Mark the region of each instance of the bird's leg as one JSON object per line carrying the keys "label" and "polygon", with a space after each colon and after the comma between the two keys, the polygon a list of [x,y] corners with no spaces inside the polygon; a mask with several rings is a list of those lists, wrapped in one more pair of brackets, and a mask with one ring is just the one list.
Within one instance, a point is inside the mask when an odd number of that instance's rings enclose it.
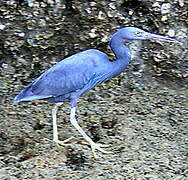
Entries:
{"label": "bird's leg", "polygon": [[72,139],[74,138],[72,137],[71,137],[63,141],[59,141],[58,137],[57,122],[57,111],[59,106],[63,104],[62,103],[58,103],[54,105],[52,109],[52,113],[53,125],[53,141],[59,145],[64,146],[66,146],[71,144],[73,143],[66,143],[68,142]]}
{"label": "bird's leg", "polygon": [[112,153],[107,151],[106,151],[101,148],[103,146],[101,143],[101,145],[94,142],[93,141],[84,131],[79,125],[75,117],[75,115],[76,107],[72,107],[71,110],[70,116],[70,120],[72,124],[79,132],[89,144],[91,147],[94,157],[95,158],[97,158],[96,151],[97,150],[102,152],[103,153]]}

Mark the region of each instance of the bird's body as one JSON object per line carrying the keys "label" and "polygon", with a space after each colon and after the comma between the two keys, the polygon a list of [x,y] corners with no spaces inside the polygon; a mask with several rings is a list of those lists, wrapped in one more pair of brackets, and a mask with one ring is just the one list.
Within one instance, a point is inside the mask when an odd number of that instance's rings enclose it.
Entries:
{"label": "bird's body", "polygon": [[27,101],[39,99],[43,99],[55,103],[69,101],[78,97],[85,92],[91,89],[97,85],[119,74],[124,71],[130,60],[130,53],[128,48],[123,43],[127,40],[119,41],[120,37],[116,32],[111,38],[109,44],[116,56],[116,61],[110,61],[107,55],[100,51],[95,49],[91,49],[80,52],[65,59],[56,64],[42,74],[24,89],[14,100],[14,102]]}
{"label": "bird's body", "polygon": [[90,49],[76,54],[69,57],[61,61],[53,66],[42,74],[30,84],[15,98],[14,102],[27,101],[41,99],[54,103],[69,101],[73,98],[78,98],[82,94],[87,91],[91,89],[95,86],[117,75],[123,71],[128,63],[126,63],[120,66],[116,65],[118,61],[109,61],[108,56],[104,53],[94,49]]}
{"label": "bird's body", "polygon": [[75,111],[77,104],[77,99],[85,92],[91,89],[97,85],[114,77],[124,71],[131,59],[129,49],[123,44],[130,40],[157,39],[173,42],[176,40],[167,37],[151,34],[137,28],[131,27],[120,28],[116,33],[114,33],[109,41],[109,45],[116,57],[116,61],[109,61],[108,56],[104,53],[100,51],[93,49],[88,50],[78,53],[67,58],[59,62],[43,73],[16,96],[13,101],[15,103],[41,99],[54,103],[56,103],[52,111],[53,123],[53,129],[54,141],[60,144],[65,144],[58,140],[56,117],[57,107],[63,103],[61,102],[68,101],[71,103],[71,111],[70,118],[71,122],[74,126],[82,135],[85,139],[90,145],[94,154],[96,149],[105,153],[105,151],[98,144],[94,143],[91,139],[83,130],[78,124],[75,118]]}

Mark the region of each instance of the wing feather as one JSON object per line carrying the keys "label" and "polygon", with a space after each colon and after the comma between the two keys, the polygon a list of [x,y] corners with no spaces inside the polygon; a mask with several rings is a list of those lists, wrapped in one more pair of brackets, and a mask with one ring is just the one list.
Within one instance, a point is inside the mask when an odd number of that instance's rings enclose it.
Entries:
{"label": "wing feather", "polygon": [[13,102],[18,102],[44,98],[55,97],[78,91],[80,90],[82,93],[96,85],[95,80],[97,73],[104,72],[104,67],[108,60],[107,55],[97,50],[92,49],[85,51],[81,52],[69,57],[59,62],[43,73],[16,96]]}

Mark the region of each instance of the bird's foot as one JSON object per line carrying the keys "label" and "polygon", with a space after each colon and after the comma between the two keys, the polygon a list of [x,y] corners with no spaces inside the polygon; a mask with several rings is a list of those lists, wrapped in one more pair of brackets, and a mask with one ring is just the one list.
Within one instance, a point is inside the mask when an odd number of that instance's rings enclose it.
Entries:
{"label": "bird's foot", "polygon": [[[91,144],[89,142],[85,141],[79,141],[78,144],[89,146],[91,146]],[[105,144],[94,143],[100,146],[102,148],[109,147],[109,145]]]}
{"label": "bird's foot", "polygon": [[63,141],[57,140],[59,139],[55,139],[53,140],[57,145],[57,146],[61,147],[64,146],[62,147],[68,146],[74,144],[76,144],[76,142],[68,142],[70,141],[75,137],[71,137]]}
{"label": "bird's foot", "polygon": [[93,143],[89,143],[89,144],[91,147],[91,149],[93,153],[94,159],[97,159],[98,157],[96,153],[96,149],[97,150],[105,154],[109,154],[114,152],[112,152],[103,150],[102,148],[104,147],[108,147],[108,145],[102,144],[100,144],[92,142]]}
{"label": "bird's foot", "polygon": [[98,157],[96,153],[97,150],[105,154],[109,154],[114,152],[112,152],[103,150],[102,148],[109,147],[109,145],[105,144],[101,144],[97,143],[84,141],[80,141],[79,143],[78,141],[78,144],[90,146],[92,150],[94,158],[95,159],[99,158]]}

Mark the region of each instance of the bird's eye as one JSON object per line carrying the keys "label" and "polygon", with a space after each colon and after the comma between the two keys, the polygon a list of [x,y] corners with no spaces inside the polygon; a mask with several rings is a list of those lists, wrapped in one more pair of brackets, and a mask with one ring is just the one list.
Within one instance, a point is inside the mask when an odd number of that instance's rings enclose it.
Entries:
{"label": "bird's eye", "polygon": [[139,35],[142,33],[138,32],[134,32],[134,35],[138,36]]}

